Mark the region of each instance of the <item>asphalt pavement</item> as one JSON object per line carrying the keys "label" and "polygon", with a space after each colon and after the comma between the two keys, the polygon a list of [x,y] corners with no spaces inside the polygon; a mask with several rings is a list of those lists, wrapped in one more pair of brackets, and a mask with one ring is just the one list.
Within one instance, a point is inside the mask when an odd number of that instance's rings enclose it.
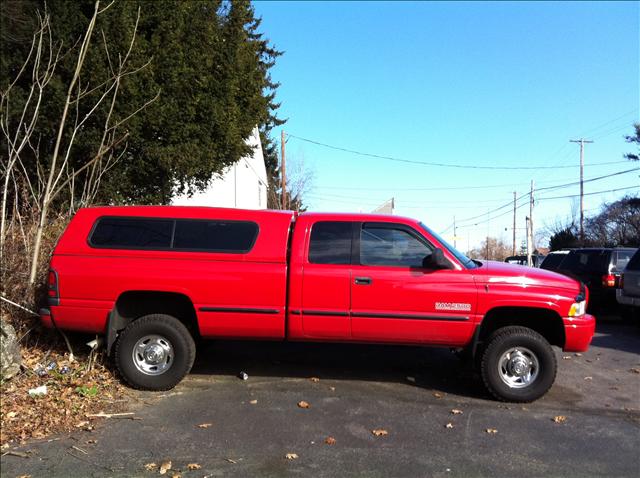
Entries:
{"label": "asphalt pavement", "polygon": [[[582,355],[557,351],[559,371],[555,385],[546,396],[531,404],[505,404],[490,399],[477,377],[446,349],[360,345],[287,344],[271,342],[212,342],[201,347],[191,375],[170,393],[131,392],[130,409],[137,419],[105,419],[95,430],[54,437],[14,449],[28,454],[29,459],[7,454],[1,458],[1,476],[62,477],[159,476],[159,470],[147,471],[144,464],[171,461],[172,468],[164,476],[201,477],[208,476],[437,477],[640,476],[640,328],[614,320],[600,321],[590,350]],[[237,378],[240,371],[248,373],[247,381]],[[309,403],[308,409],[297,406],[300,400]],[[189,463],[201,468],[188,470]]]}

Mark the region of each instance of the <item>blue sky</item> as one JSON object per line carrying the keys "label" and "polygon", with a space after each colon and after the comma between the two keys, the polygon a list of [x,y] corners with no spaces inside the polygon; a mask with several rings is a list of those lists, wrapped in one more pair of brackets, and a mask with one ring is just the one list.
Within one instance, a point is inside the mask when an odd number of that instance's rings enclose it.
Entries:
{"label": "blue sky", "polygon": [[[557,168],[518,171],[448,168],[389,161],[330,149],[291,137],[287,144],[288,168],[294,170],[301,165],[314,176],[305,199],[311,210],[366,211],[394,196],[397,214],[420,218],[434,229],[450,235],[454,214],[458,224],[458,247],[463,251],[478,244],[488,233],[511,243],[512,214],[503,209],[486,217],[488,212],[527,192],[532,179],[539,188],[578,181],[579,146],[568,141],[583,136],[596,142],[585,147],[585,180],[640,166],[636,163],[624,162],[623,153],[632,150],[622,137],[632,132],[632,123],[639,121],[639,3],[633,2],[502,3],[458,2],[255,2],[256,11],[263,19],[261,30],[284,54],[271,72],[279,83],[280,115],[289,121],[282,127],[292,135],[356,151],[409,160],[470,166],[553,167]],[[534,224],[537,230],[570,216],[578,204],[576,199],[542,199],[579,193],[578,185],[540,192],[534,212]],[[585,196],[586,215],[595,214],[600,204],[640,190],[640,171],[585,183],[585,194],[630,186],[630,190]],[[518,245],[523,238],[528,205],[517,210]],[[484,213],[485,218],[464,220]],[[589,165],[617,161],[621,164]]]}

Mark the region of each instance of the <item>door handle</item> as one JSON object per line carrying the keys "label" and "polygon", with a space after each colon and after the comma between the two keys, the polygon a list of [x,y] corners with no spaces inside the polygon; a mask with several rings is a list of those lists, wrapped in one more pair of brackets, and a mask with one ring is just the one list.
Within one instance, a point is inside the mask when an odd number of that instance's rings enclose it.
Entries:
{"label": "door handle", "polygon": [[355,284],[358,285],[369,285],[372,283],[372,279],[368,277],[356,277],[355,280]]}

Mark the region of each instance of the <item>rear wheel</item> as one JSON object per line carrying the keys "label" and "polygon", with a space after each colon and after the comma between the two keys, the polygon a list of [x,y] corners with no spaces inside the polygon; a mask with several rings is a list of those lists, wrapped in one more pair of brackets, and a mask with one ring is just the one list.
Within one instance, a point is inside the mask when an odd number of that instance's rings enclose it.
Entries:
{"label": "rear wheel", "polygon": [[117,340],[115,352],[115,360],[119,371],[125,380],[134,388],[145,390],[169,390],[179,383],[190,370],[195,358],[195,346],[193,338],[182,322],[172,316],[161,314],[152,314],[140,318],[129,324],[121,333]]}
{"label": "rear wheel", "polygon": [[480,366],[481,375],[486,388],[493,396],[502,401],[523,402],[529,402],[535,400],[545,394],[551,387],[555,379],[557,368],[556,356],[551,346],[543,336],[529,328],[517,326],[510,326],[499,329],[493,333],[483,351]]}

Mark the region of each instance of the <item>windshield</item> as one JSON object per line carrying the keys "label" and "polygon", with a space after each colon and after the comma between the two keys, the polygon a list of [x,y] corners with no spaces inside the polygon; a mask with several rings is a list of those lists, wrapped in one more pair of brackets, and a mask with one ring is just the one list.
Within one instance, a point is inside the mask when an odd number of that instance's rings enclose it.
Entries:
{"label": "windshield", "polygon": [[432,236],[437,239],[440,244],[449,252],[456,257],[459,262],[468,269],[472,269],[478,267],[478,266],[474,261],[463,254],[456,249],[452,246],[438,234],[436,233],[420,221],[420,226],[425,230]]}

